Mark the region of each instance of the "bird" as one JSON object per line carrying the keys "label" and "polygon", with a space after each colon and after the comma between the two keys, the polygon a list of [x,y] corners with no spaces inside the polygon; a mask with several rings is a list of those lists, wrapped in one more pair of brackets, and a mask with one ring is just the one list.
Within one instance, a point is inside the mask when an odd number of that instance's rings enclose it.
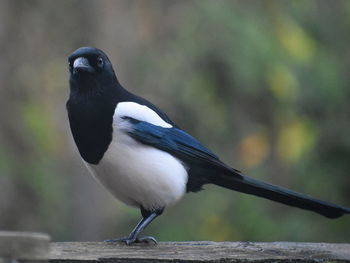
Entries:
{"label": "bird", "polygon": [[115,197],[127,205],[140,209],[142,218],[130,234],[126,237],[107,240],[111,242],[120,242],[130,245],[136,243],[158,243],[153,236],[140,236],[141,232],[156,218],[162,214],[164,210],[178,201],[187,193],[201,191],[204,185],[211,184],[236,191],[264,198],[290,206],[312,211],[329,218],[337,218],[350,213],[350,209],[328,202],[319,200],[311,196],[249,177],[221,161],[219,157],[197,140],[178,126],[159,108],[147,100],[134,94],[123,87],[118,80],[110,60],[102,50],[94,47],[80,47],[68,57],[70,94],[66,106],[71,132],[76,145],[82,159],[93,176]]}

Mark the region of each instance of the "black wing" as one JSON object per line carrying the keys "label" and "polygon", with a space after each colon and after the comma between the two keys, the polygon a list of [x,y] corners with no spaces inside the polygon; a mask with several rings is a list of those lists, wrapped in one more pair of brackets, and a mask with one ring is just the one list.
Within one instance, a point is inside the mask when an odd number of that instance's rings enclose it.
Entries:
{"label": "black wing", "polygon": [[170,153],[186,163],[188,165],[198,165],[208,167],[216,168],[222,171],[237,172],[238,171],[228,166],[220,160],[217,156],[204,146],[197,140],[187,133],[180,129],[175,127],[170,128],[166,128],[151,124],[147,122],[141,121],[128,117],[123,117],[132,123],[132,128],[128,133],[131,137],[142,143],[149,145]]}

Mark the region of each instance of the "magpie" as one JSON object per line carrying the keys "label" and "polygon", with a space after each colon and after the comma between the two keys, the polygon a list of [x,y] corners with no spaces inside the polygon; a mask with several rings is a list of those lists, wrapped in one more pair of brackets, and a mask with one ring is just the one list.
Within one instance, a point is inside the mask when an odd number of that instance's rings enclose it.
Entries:
{"label": "magpie", "polygon": [[138,242],[157,243],[155,239],[149,236],[141,237],[140,232],[157,217],[161,215],[165,208],[180,200],[185,193],[200,191],[205,184],[212,184],[244,193],[261,197],[287,205],[315,212],[329,218],[336,218],[350,213],[350,209],[327,202],[278,186],[248,177],[221,161],[218,156],[204,146],[196,139],[181,129],[161,110],[145,99],[134,94],[123,88],[116,76],[110,60],[104,52],[94,47],[81,47],[72,53],[68,59],[70,76],[69,80],[70,88],[70,94],[66,105],[71,131],[78,150],[88,169],[97,180],[118,199],[127,205],[139,208],[143,217],[128,237],[108,240],[114,242],[123,242],[127,244],[132,244]]}

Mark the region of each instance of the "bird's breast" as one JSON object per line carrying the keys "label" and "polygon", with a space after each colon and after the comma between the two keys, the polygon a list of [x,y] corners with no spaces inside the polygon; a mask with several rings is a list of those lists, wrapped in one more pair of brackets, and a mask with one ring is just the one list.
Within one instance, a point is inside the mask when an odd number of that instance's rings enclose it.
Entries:
{"label": "bird's breast", "polygon": [[72,134],[80,154],[84,161],[91,164],[97,164],[103,157],[112,139],[113,124],[114,104],[110,103],[106,103],[85,101],[78,103],[71,99],[67,102],[67,106],[69,121]]}

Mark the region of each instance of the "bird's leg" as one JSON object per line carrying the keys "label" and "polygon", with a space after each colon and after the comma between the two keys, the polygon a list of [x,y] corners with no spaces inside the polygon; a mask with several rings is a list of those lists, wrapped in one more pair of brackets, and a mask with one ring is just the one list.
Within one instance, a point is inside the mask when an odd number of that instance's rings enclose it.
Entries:
{"label": "bird's leg", "polygon": [[135,243],[148,243],[152,242],[156,244],[157,244],[157,242],[155,238],[150,236],[141,237],[139,238],[138,236],[142,230],[143,231],[157,216],[162,215],[163,209],[158,210],[154,211],[151,212],[146,210],[141,207],[141,212],[143,217],[142,219],[136,226],[133,230],[128,237],[118,239],[106,240],[106,242],[123,242],[127,244],[128,245]]}
{"label": "bird's leg", "polygon": [[137,242],[145,242],[147,243],[151,241],[155,243],[157,243],[157,241],[152,237],[146,237],[138,238],[138,236],[143,229],[155,219],[158,215],[157,213],[153,212],[147,216],[142,219],[137,225],[124,242],[127,244],[131,244]]}

